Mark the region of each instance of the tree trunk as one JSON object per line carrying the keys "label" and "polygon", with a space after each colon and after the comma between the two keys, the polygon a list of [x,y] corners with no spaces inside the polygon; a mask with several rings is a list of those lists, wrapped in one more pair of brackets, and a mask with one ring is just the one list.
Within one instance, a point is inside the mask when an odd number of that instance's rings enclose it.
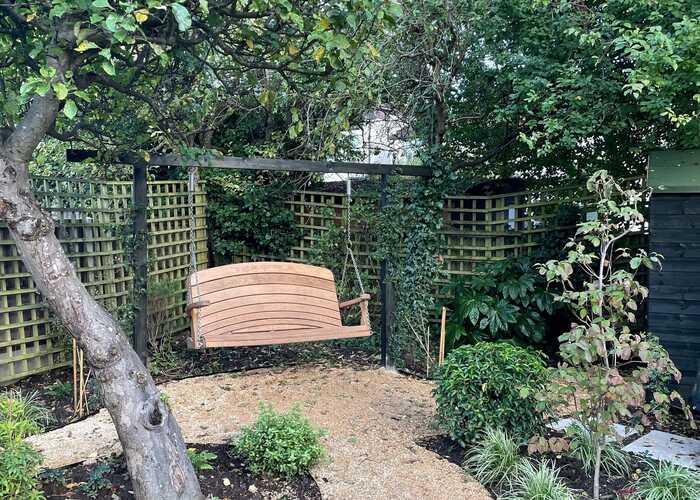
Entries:
{"label": "tree trunk", "polygon": [[112,418],[124,450],[136,497],[145,500],[190,500],[203,498],[196,475],[188,458],[179,426],[167,405],[160,398],[160,394],[150,374],[141,362],[113,317],[89,295],[64,252],[55,234],[53,219],[39,207],[30,190],[27,165],[31,153],[43,134],[40,130],[53,122],[58,105],[51,96],[35,98],[27,118],[0,148],[0,220],[6,221],[26,267],[31,273],[36,285],[51,309],[76,339],[101,386],[104,403]]}
{"label": "tree trunk", "polygon": [[596,455],[595,459],[593,489],[593,500],[599,500],[600,496],[600,473],[601,465],[602,445],[600,442],[600,436],[594,434],[595,444],[595,453]]}

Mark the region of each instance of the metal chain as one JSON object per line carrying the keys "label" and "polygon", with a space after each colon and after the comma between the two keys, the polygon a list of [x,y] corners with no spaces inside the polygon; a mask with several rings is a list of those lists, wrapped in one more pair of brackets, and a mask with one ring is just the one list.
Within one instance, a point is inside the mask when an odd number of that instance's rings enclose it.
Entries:
{"label": "metal chain", "polygon": [[[350,210],[352,199],[351,182],[348,177],[346,180],[346,188],[347,202],[345,223],[346,243],[346,250],[345,259],[342,271],[340,285],[342,290],[345,285],[347,265],[349,260],[351,261],[358,284],[360,289],[361,295],[365,295],[365,291],[360,272],[352,249],[353,243],[351,236],[351,223]],[[367,319],[369,328],[371,328],[368,317]]]}
{"label": "metal chain", "polygon": [[[192,282],[190,284],[190,298],[193,303],[196,300],[191,291],[195,290],[198,299],[200,294],[199,287],[197,253],[197,243],[196,239],[197,235],[196,223],[197,225],[196,214],[195,197],[198,180],[198,169],[194,166],[188,167],[188,204],[190,215],[190,278]],[[199,314],[196,315],[197,320],[196,329],[197,333],[201,332]],[[200,334],[196,339],[197,345],[194,347],[200,347],[202,342]]]}

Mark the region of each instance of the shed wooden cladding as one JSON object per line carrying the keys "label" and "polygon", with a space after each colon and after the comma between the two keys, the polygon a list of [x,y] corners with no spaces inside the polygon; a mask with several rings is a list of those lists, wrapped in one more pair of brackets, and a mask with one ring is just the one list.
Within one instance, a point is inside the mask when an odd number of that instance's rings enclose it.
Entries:
{"label": "shed wooden cladding", "polygon": [[[371,336],[367,306],[369,294],[339,305],[333,274],[329,269],[302,264],[278,262],[257,262],[253,263],[232,264],[199,271],[189,278],[188,309],[192,316],[192,344],[196,347],[227,347],[277,344]],[[361,310],[360,326],[342,326],[340,310],[358,304]]]}
{"label": "shed wooden cladding", "polygon": [[650,211],[650,250],[662,254],[664,258],[662,270],[650,272],[649,278],[648,329],[659,338],[683,376],[680,385],[680,393],[689,395],[696,378],[700,356],[700,193],[660,194],[654,193],[651,198]]}

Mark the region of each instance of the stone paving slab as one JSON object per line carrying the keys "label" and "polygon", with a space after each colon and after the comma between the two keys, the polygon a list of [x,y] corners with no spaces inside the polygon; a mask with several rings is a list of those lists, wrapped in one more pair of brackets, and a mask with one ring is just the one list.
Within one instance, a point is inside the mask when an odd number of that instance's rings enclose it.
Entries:
{"label": "stone paving slab", "polygon": [[[548,424],[548,427],[556,431],[563,432],[569,427],[573,425],[580,425],[577,420],[569,417],[567,417]],[[614,424],[613,427],[619,441],[623,441],[639,433],[634,428],[628,428],[620,424]]]}
{"label": "stone paving slab", "polygon": [[679,436],[669,433],[654,430],[645,435],[626,446],[622,450],[640,455],[647,455],[655,460],[666,461],[678,465],[698,470],[700,470],[700,440]]}

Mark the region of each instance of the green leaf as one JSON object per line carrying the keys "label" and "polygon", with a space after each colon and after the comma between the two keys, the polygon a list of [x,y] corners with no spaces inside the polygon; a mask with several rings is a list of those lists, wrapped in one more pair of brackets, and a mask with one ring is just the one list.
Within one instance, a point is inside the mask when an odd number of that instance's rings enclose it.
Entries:
{"label": "green leaf", "polygon": [[113,63],[110,61],[104,60],[101,64],[102,69],[110,76],[114,76],[116,73]]}
{"label": "green leaf", "polygon": [[52,84],[56,97],[60,100],[65,100],[68,94],[68,90],[65,84],[61,82],[54,82],[53,85]]}
{"label": "green leaf", "polygon": [[64,105],[63,111],[64,115],[70,119],[76,118],[75,117],[77,113],[77,107],[74,101],[70,99],[67,99]]}
{"label": "green leaf", "polygon": [[111,8],[111,7],[108,0],[94,0],[91,5],[95,8]]}
{"label": "green leaf", "polygon": [[171,6],[172,11],[177,22],[179,31],[185,31],[191,28],[192,23],[190,14],[186,7],[180,4],[174,3]]}

